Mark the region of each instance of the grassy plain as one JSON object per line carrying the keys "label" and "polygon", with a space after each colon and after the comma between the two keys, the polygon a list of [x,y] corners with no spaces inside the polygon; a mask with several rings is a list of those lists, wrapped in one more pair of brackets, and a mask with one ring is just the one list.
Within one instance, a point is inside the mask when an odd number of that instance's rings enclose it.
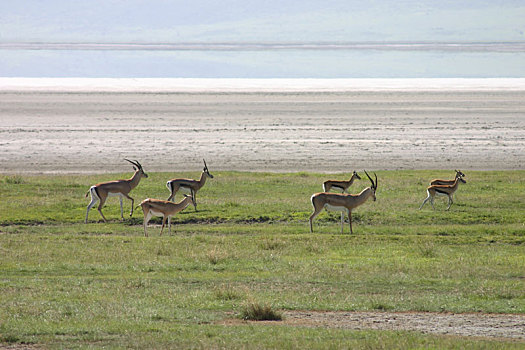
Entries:
{"label": "grassy plain", "polygon": [[[450,211],[446,211],[446,199],[436,199],[436,211],[428,205],[419,210],[429,180],[435,177],[451,177],[451,171],[380,171],[377,202],[370,201],[353,211],[354,233],[340,234],[339,213],[321,213],[314,223],[315,234],[309,233],[308,218],[311,212],[310,195],[321,190],[322,181],[330,177],[345,178],[345,174],[215,172],[214,176],[198,194],[199,212],[189,208],[174,218],[173,234],[159,237],[159,220],[152,220],[148,231],[150,238],[143,237],[141,209],[121,223],[118,199],[111,198],[103,210],[110,223],[102,223],[97,210],[90,211],[90,224],[83,224],[88,200],[84,196],[91,184],[126,177],[131,174],[111,174],[87,176],[0,176],[0,344],[34,343],[53,348],[100,347],[165,348],[312,348],[341,347],[364,348],[412,348],[416,347],[473,348],[517,347],[521,344],[499,341],[425,335],[409,332],[336,330],[237,323],[224,326],[223,320],[240,316],[245,304],[266,304],[277,310],[372,310],[452,312],[525,313],[525,171],[467,172],[467,183],[459,188]],[[164,182],[176,174],[150,173],[131,194],[138,202],[147,197],[166,199],[169,194]],[[360,180],[351,187],[357,192],[369,185],[368,180]],[[197,173],[183,173],[176,176],[199,177]],[[125,201],[125,216],[131,204]]]}

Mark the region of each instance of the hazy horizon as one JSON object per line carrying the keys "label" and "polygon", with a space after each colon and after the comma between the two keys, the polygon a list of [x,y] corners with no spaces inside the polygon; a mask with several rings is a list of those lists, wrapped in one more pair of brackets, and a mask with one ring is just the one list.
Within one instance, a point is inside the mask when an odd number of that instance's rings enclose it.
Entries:
{"label": "hazy horizon", "polygon": [[517,0],[494,1],[443,1],[407,0],[395,2],[384,0],[369,2],[351,0],[323,1],[242,1],[228,0],[218,3],[212,0],[184,1],[154,1],[132,0],[125,2],[110,2],[98,0],[85,2],[45,1],[28,0],[21,2],[0,2],[0,77],[15,77],[208,78],[525,78],[525,3]]}

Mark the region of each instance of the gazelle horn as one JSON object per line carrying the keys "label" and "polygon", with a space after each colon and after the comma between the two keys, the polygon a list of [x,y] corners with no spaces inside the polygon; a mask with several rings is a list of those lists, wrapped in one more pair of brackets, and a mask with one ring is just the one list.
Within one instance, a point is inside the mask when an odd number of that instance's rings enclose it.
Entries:
{"label": "gazelle horn", "polygon": [[365,169],[364,171],[365,173],[371,182],[373,188],[377,188],[377,175],[374,173],[376,179],[376,183],[374,183],[374,182],[367,172],[366,171]]}
{"label": "gazelle horn", "polygon": [[140,170],[142,167],[138,161],[132,161],[128,159],[124,159],[129,162],[135,166],[137,166]]}

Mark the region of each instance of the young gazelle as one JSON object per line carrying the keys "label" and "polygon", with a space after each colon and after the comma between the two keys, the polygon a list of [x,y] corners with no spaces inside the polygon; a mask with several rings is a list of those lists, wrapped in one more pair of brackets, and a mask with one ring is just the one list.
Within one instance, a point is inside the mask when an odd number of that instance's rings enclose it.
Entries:
{"label": "young gazelle", "polygon": [[163,217],[161,230],[160,233],[161,236],[167,219],[169,228],[169,234],[171,234],[171,217],[186,208],[190,203],[194,203],[194,199],[190,194],[189,196],[184,194],[184,199],[178,203],[174,203],[170,201],[156,199],[152,199],[148,198],[141,202],[139,206],[141,206],[144,214],[144,233],[147,238],[148,235],[146,229],[148,223],[152,216],[161,216]]}
{"label": "young gazelle", "polygon": [[131,201],[131,209],[130,216],[132,216],[133,212],[134,199],[128,193],[138,185],[142,177],[148,178],[148,176],[144,171],[141,165],[137,160],[133,161],[126,159],[124,159],[134,165],[133,167],[135,172],[130,179],[111,181],[97,184],[91,187],[89,191],[86,193],[86,197],[91,193],[91,201],[87,207],[85,223],[87,223],[90,209],[99,201],[98,210],[105,223],[107,221],[101,210],[108,197],[115,196],[119,196],[121,212],[121,220],[123,220],[123,196]]}
{"label": "young gazelle", "polygon": [[455,179],[447,180],[439,179],[435,179],[430,182],[430,185],[453,185],[456,179],[460,177],[462,178],[466,175],[459,170],[455,170],[456,174],[455,175]]}
{"label": "young gazelle", "polygon": [[375,175],[375,183],[365,170],[365,173],[371,182],[371,186],[365,189],[358,194],[347,194],[329,193],[325,192],[312,195],[311,199],[314,210],[309,219],[311,232],[313,232],[313,220],[323,209],[341,211],[341,233],[343,233],[344,217],[345,211],[349,216],[350,233],[353,233],[351,212],[355,208],[366,202],[367,199],[371,197],[376,201],[377,179],[377,175]]}
{"label": "young gazelle", "polygon": [[169,180],[166,185],[171,193],[167,200],[170,201],[175,197],[175,195],[179,189],[186,192],[189,192],[193,198],[193,204],[196,212],[197,211],[196,192],[201,189],[204,185],[208,177],[213,179],[213,175],[211,175],[206,164],[205,160],[203,159],[204,163],[204,167],[199,180],[179,178]]}
{"label": "young gazelle", "polygon": [[448,211],[453,203],[452,196],[459,186],[459,182],[466,183],[466,181],[460,176],[453,181],[455,182],[451,185],[432,185],[427,188],[427,198],[424,200],[419,209],[421,209],[429,199],[434,210],[434,197],[437,195],[444,195],[448,196],[448,205],[447,209]]}
{"label": "young gazelle", "polygon": [[335,188],[343,190],[342,191],[342,193],[348,193],[347,190],[353,183],[356,179],[362,180],[361,179],[361,177],[356,173],[358,172],[354,171],[351,177],[348,181],[338,180],[328,180],[323,183],[323,188],[324,192],[329,192],[331,188]]}

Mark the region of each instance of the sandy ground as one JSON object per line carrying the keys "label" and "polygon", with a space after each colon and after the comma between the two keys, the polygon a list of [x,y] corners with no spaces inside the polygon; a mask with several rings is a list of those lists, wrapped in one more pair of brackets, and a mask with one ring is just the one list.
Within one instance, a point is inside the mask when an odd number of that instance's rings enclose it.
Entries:
{"label": "sandy ground", "polygon": [[494,169],[525,169],[525,91],[430,91],[270,92],[146,93],[130,92],[122,93],[17,91],[0,93],[0,161],[3,173],[90,173],[131,171],[130,166],[123,158],[138,159],[147,171],[194,171],[202,169],[202,158],[206,158],[210,170],[347,172],[356,169],[452,169],[471,170]]}

